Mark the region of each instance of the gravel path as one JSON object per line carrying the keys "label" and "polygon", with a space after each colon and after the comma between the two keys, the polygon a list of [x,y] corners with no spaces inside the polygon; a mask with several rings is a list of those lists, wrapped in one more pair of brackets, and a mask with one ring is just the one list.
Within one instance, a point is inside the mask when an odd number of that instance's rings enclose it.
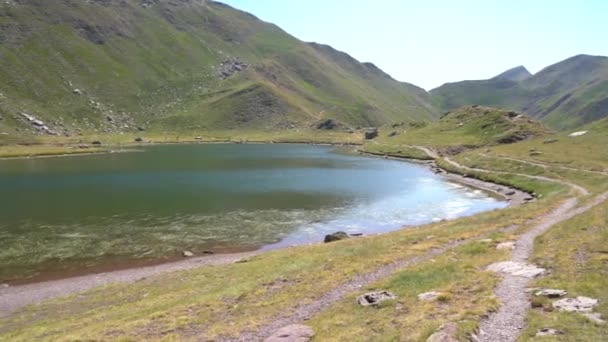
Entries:
{"label": "gravel path", "polygon": [[262,253],[260,251],[243,253],[222,254],[186,259],[181,261],[151,266],[83,276],[5,288],[0,288],[0,318],[5,317],[24,306],[41,302],[50,299],[84,291],[97,287],[113,283],[132,283],[145,278],[163,273],[186,270],[209,265],[217,265],[233,263],[239,260]]}
{"label": "gravel path", "polygon": [[[513,175],[550,182],[556,183],[568,186],[572,188],[584,196],[589,195],[589,191],[583,187],[577,184],[558,179],[550,178],[542,176],[529,175],[525,174],[511,172],[501,171],[488,170],[468,167],[450,159],[451,158],[443,156],[444,160],[455,167],[471,171],[479,172],[484,173],[507,174]],[[432,158],[437,159],[441,157],[437,152],[424,146],[420,146],[410,145],[411,147],[419,149],[423,151]],[[525,161],[511,158],[506,158],[510,160],[524,163],[535,164],[530,162]],[[577,171],[584,171],[580,170],[572,168],[572,170]]]}
{"label": "gravel path", "polygon": [[589,173],[605,176],[608,176],[608,172],[599,171],[583,169],[558,165],[547,164],[538,162],[507,157],[499,156],[488,155],[484,153],[478,153],[478,155],[488,158],[492,158],[512,161],[540,167],[546,169],[552,167],[571,171]]}
{"label": "gravel path", "polygon": [[[516,341],[521,331],[525,326],[525,319],[526,313],[530,306],[529,296],[525,291],[533,279],[525,277],[511,275],[507,274],[495,290],[495,294],[503,304],[497,312],[491,315],[480,323],[479,333],[476,340],[480,342],[505,342]],[[608,199],[608,192],[596,197],[590,204],[574,209],[578,203],[576,198],[569,199],[548,215],[538,224],[519,238],[516,243],[516,247],[512,254],[512,262],[526,262],[532,254],[534,241],[539,236],[543,234],[554,225],[570,219],[585,212],[602,203]]]}
{"label": "gravel path", "polygon": [[447,157],[443,157],[445,161],[456,167],[471,171],[484,173],[505,174],[511,175],[515,175],[528,178],[561,184],[570,187],[575,190],[581,195],[585,196],[590,194],[588,190],[581,186],[577,184],[566,181],[560,179],[556,179],[542,176],[530,175],[518,173],[502,171],[486,170],[485,169],[473,168],[466,166],[454,161]]}

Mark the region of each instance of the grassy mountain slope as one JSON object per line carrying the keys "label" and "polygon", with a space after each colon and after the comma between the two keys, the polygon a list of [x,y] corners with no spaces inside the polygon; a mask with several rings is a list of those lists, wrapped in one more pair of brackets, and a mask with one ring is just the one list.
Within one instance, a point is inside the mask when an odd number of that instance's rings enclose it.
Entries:
{"label": "grassy mountain slope", "polygon": [[474,105],[463,107],[442,116],[440,120],[430,123],[419,123],[399,125],[383,128],[379,138],[365,145],[365,151],[383,153],[390,151],[391,155],[411,157],[420,157],[425,155],[407,147],[421,145],[428,146],[447,154],[457,154],[467,149],[513,143],[546,135],[553,133],[541,123],[521,113]]}
{"label": "grassy mountain slope", "polygon": [[579,55],[548,67],[529,77],[520,79],[506,77],[502,74],[490,80],[468,81],[447,84],[431,91],[434,103],[444,110],[450,110],[464,105],[477,104],[500,107],[523,111],[542,120],[551,126],[558,128],[570,128],[582,125],[604,117],[608,116],[608,57],[597,56]]}
{"label": "grassy mountain slope", "polygon": [[0,8],[0,134],[17,135],[39,132],[21,113],[26,113],[42,121],[49,130],[62,134],[132,131],[138,127],[158,131],[174,131],[216,129],[262,129],[279,130],[306,127],[324,118],[331,118],[353,126],[369,126],[398,121],[429,120],[436,115],[423,89],[395,81],[370,64],[363,64],[342,53],[320,45],[303,43],[275,26],[218,2],[199,0],[170,1],[166,0],[136,0],[54,1],[32,0],[2,2]]}

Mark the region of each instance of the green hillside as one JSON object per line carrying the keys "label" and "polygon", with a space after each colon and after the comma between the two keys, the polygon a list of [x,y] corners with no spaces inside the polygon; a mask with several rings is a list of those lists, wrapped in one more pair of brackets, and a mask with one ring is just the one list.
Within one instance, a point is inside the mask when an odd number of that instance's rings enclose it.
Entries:
{"label": "green hillside", "polygon": [[389,153],[394,156],[413,157],[426,160],[428,156],[411,146],[427,146],[441,153],[451,155],[460,153],[469,149],[514,143],[544,136],[554,133],[539,122],[522,113],[475,105],[463,107],[443,115],[438,121],[430,123],[415,123],[400,125],[393,125],[382,129],[379,138],[364,145],[364,151],[383,154]]}
{"label": "green hillside", "polygon": [[8,1],[0,4],[0,125],[1,139],[32,134],[59,134],[135,132],[139,129],[157,132],[230,129],[277,130],[308,128],[323,119],[332,118],[348,127],[373,126],[399,121],[431,120],[436,114],[425,91],[412,85],[397,82],[371,64],[362,64],[345,54],[325,46],[301,42],[275,26],[218,2],[208,1],[131,0],[61,1],[32,0],[25,2]]}
{"label": "green hillside", "polygon": [[[608,116],[608,57],[598,56],[579,55],[548,67],[529,77],[504,77],[508,72],[488,80],[472,81],[466,81],[455,83],[449,83],[431,91],[434,103],[444,110],[449,110],[466,105],[477,104],[500,107],[522,111],[542,120],[552,127],[563,129],[576,127],[593,121]],[[525,76],[524,72],[519,76]]]}

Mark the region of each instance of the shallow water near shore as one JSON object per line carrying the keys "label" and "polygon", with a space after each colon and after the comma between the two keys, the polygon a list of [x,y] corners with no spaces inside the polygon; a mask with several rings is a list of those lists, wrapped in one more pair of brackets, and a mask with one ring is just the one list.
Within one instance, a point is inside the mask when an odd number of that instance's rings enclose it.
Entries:
{"label": "shallow water near shore", "polygon": [[175,259],[186,249],[200,255],[208,251],[216,253],[279,247],[321,241],[325,234],[340,230],[352,233],[371,234],[395,230],[405,225],[416,225],[464,216],[503,207],[508,204],[483,192],[444,180],[422,165],[347,154],[328,146],[268,144],[258,145],[213,144],[209,145],[161,145],[144,147],[143,152],[59,158],[0,160],[0,282],[32,281],[54,275],[96,271]]}

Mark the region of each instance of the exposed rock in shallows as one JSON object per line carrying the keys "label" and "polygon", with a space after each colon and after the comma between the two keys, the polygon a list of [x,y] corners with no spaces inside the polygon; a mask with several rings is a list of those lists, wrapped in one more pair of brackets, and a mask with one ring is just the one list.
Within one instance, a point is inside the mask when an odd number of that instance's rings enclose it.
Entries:
{"label": "exposed rock in shallows", "polygon": [[394,294],[388,291],[378,291],[376,292],[372,292],[364,294],[358,297],[357,301],[360,305],[365,306],[374,306],[378,305],[382,302],[389,300],[392,300],[398,298]]}
{"label": "exposed rock in shallows", "polygon": [[349,235],[345,232],[340,231],[325,236],[324,242],[327,243],[347,239],[349,238]]}
{"label": "exposed rock in shallows", "polygon": [[293,325],[286,326],[278,330],[265,340],[265,342],[307,342],[311,340],[314,335],[313,329],[308,326],[304,325],[295,324]]}

